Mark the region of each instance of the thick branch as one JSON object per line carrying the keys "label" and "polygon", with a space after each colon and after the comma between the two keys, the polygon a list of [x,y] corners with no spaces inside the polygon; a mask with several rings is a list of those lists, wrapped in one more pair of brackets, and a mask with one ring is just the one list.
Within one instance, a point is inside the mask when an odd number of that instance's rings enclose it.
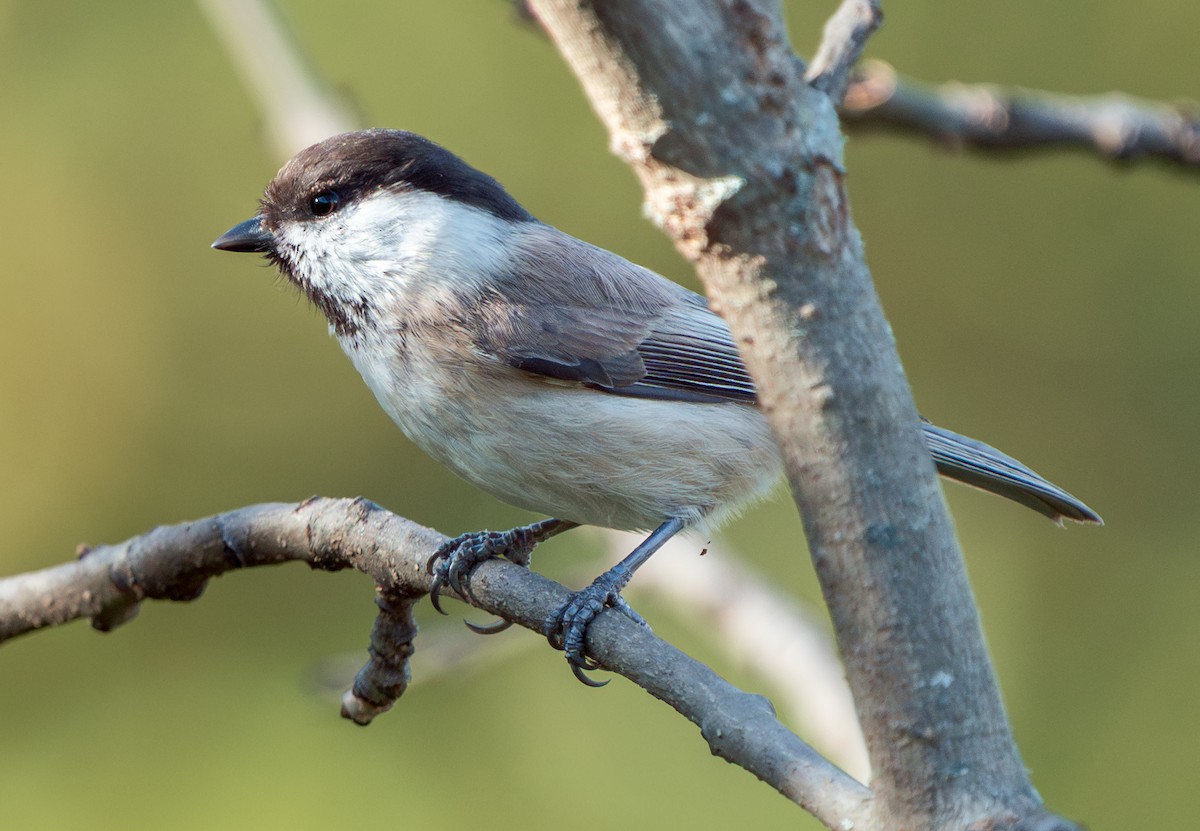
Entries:
{"label": "thick branch", "polygon": [[[162,527],[119,544],[85,549],[75,562],[0,580],[0,641],[40,628],[90,616],[96,629],[107,630],[131,619],[144,599],[192,600],[198,598],[210,578],[238,569],[297,561],[328,572],[351,568],[367,574],[377,583],[380,611],[372,638],[371,658],[344,704],[343,714],[363,724],[389,707],[407,683],[407,659],[416,627],[411,621],[411,603],[428,592],[430,579],[424,564],[445,537],[360,499],[311,499],[299,504],[261,504],[178,525]],[[617,611],[603,613],[589,630],[589,649],[606,666],[647,690],[697,725],[714,753],[748,770],[831,825],[860,826],[866,817],[870,791],[836,768],[778,722],[767,700],[741,691]],[[540,633],[544,619],[566,601],[568,589],[511,563],[491,560],[476,569],[470,584],[472,604]]]}
{"label": "thick branch", "polygon": [[364,500],[313,499],[299,504],[266,504],[247,507],[192,522],[160,527],[119,544],[83,548],[77,561],[0,580],[0,642],[33,630],[90,616],[94,627],[105,632],[135,617],[143,599],[187,601],[199,598],[209,579],[235,569],[299,561],[329,572],[351,567],[370,575],[383,590],[400,595],[425,593],[425,579],[419,556],[432,551],[444,538],[433,531],[393,515]]}
{"label": "thick branch", "polygon": [[1102,96],[1069,96],[1045,92],[1007,90],[995,85],[967,85],[954,82],[931,88],[898,76],[891,66],[879,61],[868,61],[855,72],[840,111],[848,128],[858,130],[886,129],[924,135],[947,145],[982,150],[1080,149],[1093,151],[1106,158],[1122,161],[1151,158],[1200,169],[1200,122],[1194,109],[1141,100],[1115,93]]}
{"label": "thick branch", "polygon": [[806,83],[774,3],[726,0],[681,4],[670,0],[532,0],[531,6],[577,75],[612,137],[613,149],[634,167],[646,191],[648,211],[696,264],[715,308],[726,316],[760,390],[760,401],[775,431],[844,656],[875,773],[874,827],[960,828],[972,822],[1045,821],[1053,823],[1028,781],[1003,711],[959,551],[918,428],[916,412],[863,258],[861,241],[850,217],[843,180],[842,141],[831,100]]}

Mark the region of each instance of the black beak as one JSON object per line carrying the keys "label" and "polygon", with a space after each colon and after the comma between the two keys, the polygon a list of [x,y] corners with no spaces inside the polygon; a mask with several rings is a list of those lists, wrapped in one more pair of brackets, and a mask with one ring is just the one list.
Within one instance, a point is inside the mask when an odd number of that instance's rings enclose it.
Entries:
{"label": "black beak", "polygon": [[256,216],[235,226],[214,241],[211,246],[216,249],[235,252],[269,252],[273,247],[272,237],[262,226],[260,216]]}

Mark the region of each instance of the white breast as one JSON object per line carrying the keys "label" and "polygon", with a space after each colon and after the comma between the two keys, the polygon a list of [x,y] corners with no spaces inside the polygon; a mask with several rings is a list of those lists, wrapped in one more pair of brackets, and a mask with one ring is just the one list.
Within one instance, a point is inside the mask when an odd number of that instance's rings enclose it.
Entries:
{"label": "white breast", "polygon": [[692,404],[617,396],[580,387],[560,385],[481,363],[449,363],[423,349],[412,349],[404,359],[380,360],[380,350],[350,346],[346,351],[388,414],[418,446],[472,483],[508,503],[543,514],[587,524],[631,530],[651,529],[670,516],[681,516],[693,524],[712,526],[768,491],[780,475],[780,461],[765,420],[755,408],[738,404]]}

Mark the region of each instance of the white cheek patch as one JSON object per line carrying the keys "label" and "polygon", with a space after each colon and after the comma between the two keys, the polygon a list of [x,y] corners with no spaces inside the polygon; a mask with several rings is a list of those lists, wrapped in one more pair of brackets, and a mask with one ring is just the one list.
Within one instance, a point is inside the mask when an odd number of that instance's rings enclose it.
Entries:
{"label": "white cheek patch", "polygon": [[380,192],[349,205],[324,220],[292,223],[280,228],[281,252],[304,287],[335,301],[368,306],[436,296],[445,291],[481,291],[487,278],[508,261],[505,244],[513,224],[479,209],[423,191]]}

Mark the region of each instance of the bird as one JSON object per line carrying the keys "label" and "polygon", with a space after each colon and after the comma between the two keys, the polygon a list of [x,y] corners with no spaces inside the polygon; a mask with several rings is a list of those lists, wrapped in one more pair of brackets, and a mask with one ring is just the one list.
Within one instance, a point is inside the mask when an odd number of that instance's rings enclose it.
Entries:
{"label": "bird", "polygon": [[[648,533],[641,545],[547,617],[542,630],[563,651],[574,675],[589,686],[603,685],[586,674],[600,666],[586,654],[586,628],[603,609],[614,606],[644,624],[620,594],[635,572],[665,541],[686,528],[709,531],[765,495],[782,476],[781,458],[730,330],[705,298],[606,249],[589,244],[533,217],[500,183],[434,142],[409,131],[373,129],[335,135],[296,154],[267,185],[257,213],[220,236],[211,246],[219,250],[263,254],[326,317],[332,334],[389,416],[417,446],[464,479],[503,501],[550,518],[505,532],[469,532],[446,542],[429,560],[434,607],[446,585],[466,595],[470,572],[483,560],[501,555],[527,566],[534,545],[581,524]],[[984,443],[922,421],[919,426],[938,473],[1014,501],[1059,522],[1102,523],[1092,508],[1016,460]]]}

